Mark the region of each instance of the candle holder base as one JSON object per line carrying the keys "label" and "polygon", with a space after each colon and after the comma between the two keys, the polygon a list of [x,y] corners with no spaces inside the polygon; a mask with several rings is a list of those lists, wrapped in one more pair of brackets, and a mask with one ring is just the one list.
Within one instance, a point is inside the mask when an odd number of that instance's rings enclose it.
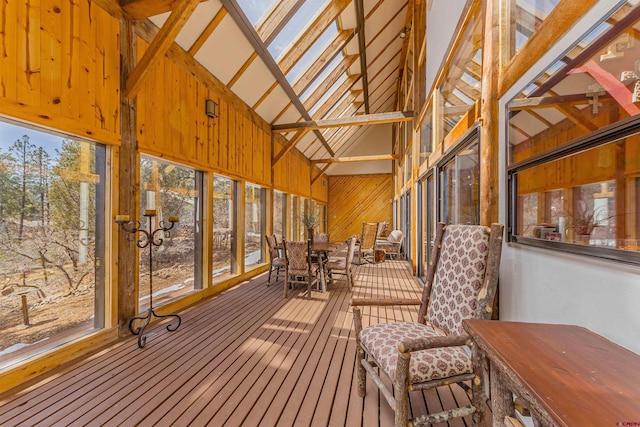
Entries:
{"label": "candle holder base", "polygon": [[[146,336],[144,335],[144,331],[151,321],[153,317],[158,318],[166,318],[173,317],[177,318],[178,322],[174,328],[171,323],[166,326],[166,329],[171,332],[176,331],[181,324],[181,317],[176,314],[157,314],[153,308],[149,308],[146,315],[142,316],[138,316],[131,319],[129,323],[129,328],[130,332],[134,335],[138,335],[138,347],[143,348],[146,343]],[[136,329],[133,328],[133,323],[137,320],[144,320],[144,324]]]}

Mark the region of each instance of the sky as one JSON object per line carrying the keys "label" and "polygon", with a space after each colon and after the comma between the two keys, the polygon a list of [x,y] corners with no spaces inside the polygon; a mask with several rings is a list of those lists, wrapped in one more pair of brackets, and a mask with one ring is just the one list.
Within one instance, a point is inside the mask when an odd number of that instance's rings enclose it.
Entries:
{"label": "sky", "polygon": [[17,140],[22,138],[24,134],[30,137],[30,142],[38,146],[42,146],[52,158],[56,157],[56,154],[55,150],[60,148],[63,138],[59,136],[16,125],[6,122],[0,120],[0,153],[6,153],[11,145]]}

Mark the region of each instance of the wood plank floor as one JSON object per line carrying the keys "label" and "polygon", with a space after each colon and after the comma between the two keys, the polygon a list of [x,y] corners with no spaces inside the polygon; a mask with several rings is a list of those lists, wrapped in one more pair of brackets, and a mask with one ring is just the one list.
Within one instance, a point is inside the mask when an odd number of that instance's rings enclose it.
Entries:
{"label": "wood plank floor", "polygon": [[[0,395],[0,425],[59,426],[75,425],[242,426],[386,426],[393,425],[393,414],[370,380],[367,385],[367,397],[357,397],[354,371],[356,350],[349,301],[350,297],[419,297],[421,288],[401,261],[388,261],[378,264],[366,264],[356,267],[355,288],[350,293],[343,278],[330,285],[325,293],[314,292],[309,301],[300,288],[284,300],[282,281],[266,287],[266,273],[182,312],[182,324],[176,332],[167,332],[163,322],[151,327],[145,349],[138,349],[135,337],[125,338],[83,360],[48,375],[30,387]],[[468,402],[467,396],[456,386],[411,395],[412,409],[421,413],[451,408]],[[363,310],[364,324],[388,320],[416,320],[416,308],[386,308]],[[450,426],[471,425],[470,418],[451,421]]]}

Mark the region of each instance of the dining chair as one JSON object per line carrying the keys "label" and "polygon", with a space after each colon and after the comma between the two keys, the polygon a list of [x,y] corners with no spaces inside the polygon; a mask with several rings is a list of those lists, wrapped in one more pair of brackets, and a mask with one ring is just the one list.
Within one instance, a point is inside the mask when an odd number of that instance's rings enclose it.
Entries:
{"label": "dining chair", "polygon": [[344,256],[334,257],[330,257],[325,264],[325,269],[330,282],[333,282],[333,274],[345,275],[349,291],[351,291],[354,282],[353,275],[353,260],[355,253],[355,246],[356,236],[353,236],[347,240],[347,250],[343,252]]}
{"label": "dining chair", "polygon": [[328,233],[318,233],[313,235],[313,241],[316,242],[329,242],[330,240],[330,234]]}
{"label": "dining chair", "polygon": [[268,276],[267,286],[270,286],[271,274],[275,269],[276,273],[275,282],[277,282],[279,277],[280,271],[281,269],[285,268],[286,259],[281,255],[277,247],[277,240],[275,235],[271,236],[265,236],[267,242],[270,258],[270,266]]}
{"label": "dining chair", "polygon": [[311,299],[311,289],[314,283],[318,289],[318,279],[314,271],[311,260],[311,253],[310,240],[301,242],[295,241],[283,241],[285,261],[285,276],[284,297],[287,298],[289,288],[299,283],[307,285],[307,298]]}
{"label": "dining chair", "polygon": [[[478,349],[471,347],[471,340],[462,327],[462,321],[466,319],[490,319],[498,280],[504,225],[494,223],[491,228],[477,225],[446,225],[439,222],[421,300],[352,299],[357,347],[357,371],[359,396],[365,396],[367,373],[395,412],[395,426],[420,425],[445,421],[451,418],[473,415],[474,425],[484,425],[483,385],[478,372],[474,372],[472,366],[480,366]],[[471,405],[437,413],[424,415],[413,414],[413,418],[409,420],[409,392],[430,389],[449,384],[458,384],[471,394]],[[361,306],[420,305],[416,322],[395,322],[375,324],[363,328]],[[393,391],[386,384],[382,377],[387,377],[393,385]],[[466,384],[471,380],[471,388]]]}

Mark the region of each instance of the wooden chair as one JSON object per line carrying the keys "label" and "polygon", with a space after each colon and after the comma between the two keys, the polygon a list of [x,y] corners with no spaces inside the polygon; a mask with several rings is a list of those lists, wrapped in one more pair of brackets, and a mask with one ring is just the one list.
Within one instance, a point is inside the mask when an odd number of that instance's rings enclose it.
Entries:
{"label": "wooden chair", "polygon": [[[424,390],[455,383],[459,384],[469,392],[469,386],[464,382],[481,376],[473,372],[472,357],[479,357],[475,347],[471,357],[464,346],[470,344],[470,338],[462,328],[462,321],[469,318],[490,319],[493,301],[497,285],[504,227],[500,224],[493,224],[491,228],[473,225],[446,225],[439,223],[437,229],[436,236],[421,301],[405,300],[398,301],[381,299],[353,300],[354,322],[358,349],[357,358],[358,387],[360,396],[365,396],[367,372],[395,412],[395,426],[406,426],[409,421],[414,426],[445,421],[449,419],[473,414],[474,425],[484,425],[483,417],[482,384],[472,380],[472,405],[434,414],[415,416],[409,420],[408,390]],[[394,304],[409,305],[420,305],[417,323],[401,322],[374,324],[363,329],[360,306],[382,305],[389,306]],[[382,374],[390,379],[394,390],[389,390],[382,379]]]}
{"label": "wooden chair", "polygon": [[311,288],[315,283],[318,288],[318,280],[313,271],[311,259],[311,253],[310,240],[302,242],[290,241],[283,241],[285,260],[285,276],[284,297],[288,298],[288,291],[289,287],[299,283],[306,284],[308,293],[306,297],[311,298]]}
{"label": "wooden chair", "polygon": [[363,222],[358,249],[358,263],[362,264],[363,255],[370,253],[372,257],[372,262],[374,262],[373,258],[378,227],[378,223]]}
{"label": "wooden chair", "polygon": [[333,274],[338,274],[346,276],[346,279],[349,291],[351,291],[353,284],[353,278],[352,263],[355,253],[355,245],[356,237],[354,236],[347,240],[347,249],[343,257],[330,257],[325,266],[326,271],[330,281],[333,281]]}
{"label": "wooden chair", "polygon": [[284,257],[281,257],[279,252],[277,248],[277,239],[275,235],[271,236],[265,236],[267,242],[270,258],[270,269],[269,269],[267,286],[269,286],[271,277],[272,271],[276,270],[276,275],[275,282],[277,282],[279,277],[280,271],[281,269],[285,268],[286,261]]}

